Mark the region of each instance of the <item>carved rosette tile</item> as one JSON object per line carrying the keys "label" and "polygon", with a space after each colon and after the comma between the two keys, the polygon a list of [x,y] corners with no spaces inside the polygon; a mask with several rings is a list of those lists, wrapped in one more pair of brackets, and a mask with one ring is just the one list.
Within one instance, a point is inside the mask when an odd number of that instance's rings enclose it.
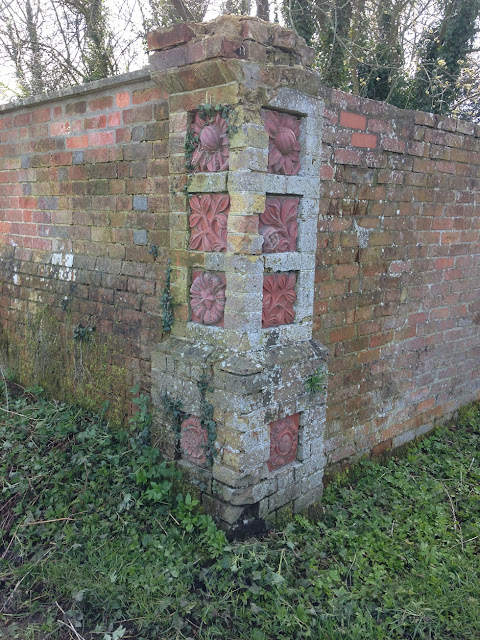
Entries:
{"label": "carved rosette tile", "polygon": [[296,299],[295,284],[296,286],[296,278],[295,274],[287,273],[280,273],[278,274],[270,274],[264,276],[263,287],[263,295],[262,328],[287,324],[294,322],[295,314],[293,306]]}
{"label": "carved rosette tile", "polygon": [[180,446],[182,454],[185,459],[198,466],[202,466],[207,462],[206,453],[206,449],[208,441],[208,435],[206,429],[201,424],[200,418],[194,416],[190,416],[182,422],[180,434]]}
{"label": "carved rosette tile", "polygon": [[224,314],[226,281],[225,274],[220,274],[201,271],[193,271],[192,284],[190,288],[192,316],[192,321],[198,323],[213,326],[223,326]]}
{"label": "carved rosette tile", "polygon": [[223,170],[228,170],[229,162],[229,149],[228,128],[226,120],[219,114],[216,114],[212,121],[207,124],[205,120],[201,118],[200,114],[196,112],[192,126],[193,133],[200,139],[192,156],[191,163],[195,171],[206,171],[215,172]]}
{"label": "carved rosette tile", "polygon": [[266,462],[270,471],[277,469],[295,460],[297,456],[299,425],[299,413],[280,419],[270,424],[270,459]]}
{"label": "carved rosette tile", "polygon": [[295,251],[296,247],[298,230],[297,215],[299,202],[299,198],[293,197],[271,196],[267,196],[265,210],[260,216],[259,223],[259,233],[264,237],[263,250],[264,253],[282,252],[288,252]]}
{"label": "carved rosette tile", "polygon": [[295,175],[299,173],[301,167],[299,154],[300,150],[300,144],[298,139],[300,134],[300,120],[292,115],[268,110],[265,113],[265,128],[269,136],[268,172],[273,174],[290,175]]}
{"label": "carved rosette tile", "polygon": [[191,229],[190,244],[190,249],[209,252],[224,252],[227,248],[227,221],[230,204],[230,200],[228,195],[220,194],[200,194],[192,197],[189,202],[191,211],[189,219],[189,224]]}

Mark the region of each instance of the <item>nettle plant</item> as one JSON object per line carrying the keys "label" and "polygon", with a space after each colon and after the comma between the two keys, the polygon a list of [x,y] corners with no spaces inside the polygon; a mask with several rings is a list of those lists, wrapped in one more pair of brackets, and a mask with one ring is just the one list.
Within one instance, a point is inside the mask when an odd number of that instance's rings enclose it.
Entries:
{"label": "nettle plant", "polygon": [[189,172],[204,171],[219,171],[228,169],[229,136],[238,131],[238,127],[231,123],[233,110],[231,105],[213,104],[201,104],[197,107],[192,123],[187,131],[185,142],[185,157],[186,167]]}

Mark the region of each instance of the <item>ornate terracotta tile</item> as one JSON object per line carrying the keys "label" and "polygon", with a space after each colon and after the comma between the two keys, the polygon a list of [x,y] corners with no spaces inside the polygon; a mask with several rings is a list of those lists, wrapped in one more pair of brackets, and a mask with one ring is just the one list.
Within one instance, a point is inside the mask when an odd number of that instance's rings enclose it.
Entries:
{"label": "ornate terracotta tile", "polygon": [[270,471],[277,469],[295,460],[297,456],[299,424],[299,413],[278,420],[270,424],[270,459],[266,462]]}
{"label": "ornate terracotta tile", "polygon": [[189,202],[191,211],[189,219],[189,224],[191,229],[190,244],[190,249],[201,251],[214,252],[224,252],[227,248],[227,221],[230,204],[230,200],[228,195],[220,194],[200,194],[192,197]]}
{"label": "ornate terracotta tile", "polygon": [[198,323],[213,326],[223,326],[224,318],[224,309],[226,300],[225,295],[226,281],[225,274],[221,274],[202,271],[194,271],[192,275],[192,284],[190,288],[192,316],[192,321]]}
{"label": "ornate terracotta tile", "polygon": [[183,457],[192,463],[198,466],[203,466],[206,462],[206,449],[208,441],[207,431],[201,424],[200,418],[194,416],[190,416],[182,422],[180,436],[180,447]]}
{"label": "ornate terracotta tile", "polygon": [[228,136],[227,123],[221,115],[217,114],[213,119],[205,120],[201,117],[199,113],[195,113],[192,129],[195,135],[199,140],[193,153],[191,161],[192,167],[197,171],[209,171],[214,172],[228,169],[229,163],[229,141]]}
{"label": "ornate terracotta tile", "polygon": [[274,174],[291,175],[295,175],[299,173],[301,167],[299,154],[300,150],[300,144],[298,139],[300,134],[300,120],[292,115],[269,110],[265,112],[265,128],[269,136],[268,172]]}
{"label": "ornate terracotta tile", "polygon": [[276,326],[294,322],[295,314],[293,306],[296,299],[295,284],[296,286],[296,275],[289,273],[279,273],[264,275],[263,290],[262,327]]}
{"label": "ornate terracotta tile", "polygon": [[263,249],[263,253],[284,252],[296,251],[298,229],[297,216],[299,202],[299,198],[294,197],[274,196],[267,196],[265,210],[260,216],[259,221],[259,233],[264,237]]}

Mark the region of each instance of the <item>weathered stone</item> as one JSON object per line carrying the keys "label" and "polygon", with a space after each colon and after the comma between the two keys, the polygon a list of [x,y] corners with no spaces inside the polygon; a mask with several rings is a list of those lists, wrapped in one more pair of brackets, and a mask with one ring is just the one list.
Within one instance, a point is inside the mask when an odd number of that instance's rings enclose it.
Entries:
{"label": "weathered stone", "polygon": [[169,27],[149,32],[147,39],[148,50],[152,51],[166,49],[187,43],[195,37],[195,31],[188,23],[182,22]]}
{"label": "weathered stone", "polygon": [[[253,505],[261,518],[292,502],[303,489],[308,492],[321,476],[325,459],[311,453],[323,430],[325,412],[314,417],[315,428],[305,427],[303,413],[310,416],[321,404],[306,391],[305,378],[324,365],[326,352],[312,342],[313,293],[319,185],[313,178],[319,166],[322,104],[317,98],[304,94],[305,84],[314,78],[300,69],[272,69],[276,85],[262,66],[266,61],[295,66],[308,54],[296,33],[253,19],[224,17],[214,22],[168,33],[169,40],[160,40],[163,58],[152,58],[155,81],[169,93],[170,127],[170,252],[175,266],[171,276],[171,288],[181,320],[172,328],[175,336],[188,335],[188,341],[171,338],[158,350],[152,370],[159,389],[174,394],[182,391],[185,410],[192,416],[200,415],[199,377],[209,380],[205,398],[212,403],[217,429],[217,456],[210,472],[197,464],[201,447],[186,455],[196,460],[189,473],[210,474],[214,484],[203,490],[203,502],[225,526],[236,528],[241,518],[249,519]],[[193,115],[198,143],[191,160],[198,170],[185,180],[184,133],[198,104],[229,104],[234,107],[231,118],[237,128],[228,133],[222,117],[206,122]],[[216,303],[199,280],[206,275],[222,279],[222,319],[210,318]],[[230,207],[221,224],[211,215],[212,203],[229,199]],[[224,135],[223,147],[231,154],[216,157],[218,135]],[[191,195],[189,208],[180,191],[185,188]],[[266,242],[275,232],[280,237],[275,246]],[[261,108],[265,108],[268,134],[262,121]],[[270,281],[283,287],[263,289]],[[277,217],[269,210],[279,202]],[[288,175],[267,174],[269,168]],[[293,428],[281,430],[290,419]],[[291,447],[284,446],[288,434]],[[259,255],[264,246],[268,255]]]}

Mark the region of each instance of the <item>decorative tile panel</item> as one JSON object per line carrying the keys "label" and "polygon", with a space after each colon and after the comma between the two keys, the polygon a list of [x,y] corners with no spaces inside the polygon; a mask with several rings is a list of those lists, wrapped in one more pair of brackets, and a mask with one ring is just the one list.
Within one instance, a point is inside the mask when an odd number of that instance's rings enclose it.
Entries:
{"label": "decorative tile panel", "polygon": [[228,126],[226,121],[219,113],[211,120],[207,121],[202,118],[199,113],[196,112],[192,126],[193,131],[198,140],[195,151],[192,156],[191,163],[195,171],[208,171],[212,172],[228,170],[229,166],[229,151]]}
{"label": "decorative tile panel", "polygon": [[266,200],[265,211],[260,215],[259,224],[259,232],[264,238],[262,253],[287,252],[291,252],[296,250],[298,229],[297,216],[299,202],[299,198],[294,197],[272,196],[267,196]]}
{"label": "decorative tile panel", "polygon": [[190,244],[190,249],[201,251],[214,252],[225,252],[227,248],[227,221],[230,204],[229,196],[224,194],[200,194],[193,196],[190,200],[190,211],[189,224],[191,229]]}
{"label": "decorative tile panel", "polygon": [[180,446],[183,457],[192,463],[198,466],[203,466],[206,462],[206,449],[208,442],[208,435],[206,429],[201,424],[200,418],[194,416],[190,416],[182,422],[180,434]]}
{"label": "decorative tile panel", "polygon": [[262,328],[287,324],[294,322],[295,314],[293,306],[296,299],[296,294],[295,290],[296,282],[296,275],[289,273],[280,273],[264,275],[263,291]]}
{"label": "decorative tile panel", "polygon": [[192,275],[192,284],[190,288],[192,316],[192,321],[201,324],[213,326],[223,326],[224,315],[224,311],[226,300],[225,294],[226,282],[225,274],[221,274],[202,271],[194,271]]}
{"label": "decorative tile panel", "polygon": [[266,462],[270,471],[277,469],[293,461],[297,458],[299,423],[299,413],[278,420],[270,424],[270,459]]}
{"label": "decorative tile panel", "polygon": [[265,113],[265,128],[269,136],[268,172],[273,174],[290,175],[294,175],[298,174],[301,168],[299,153],[301,148],[299,143],[300,127],[300,120],[292,115],[275,111],[267,110]]}

